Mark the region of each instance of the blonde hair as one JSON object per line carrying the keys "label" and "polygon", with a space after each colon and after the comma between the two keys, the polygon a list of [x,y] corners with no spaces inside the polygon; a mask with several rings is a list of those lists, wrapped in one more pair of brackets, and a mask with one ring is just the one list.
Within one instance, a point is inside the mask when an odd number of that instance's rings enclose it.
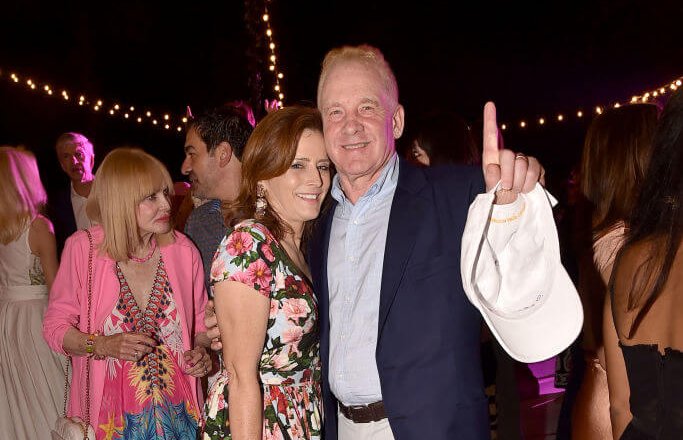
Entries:
{"label": "blonde hair", "polygon": [[322,63],[317,92],[317,104],[319,109],[321,109],[321,98],[323,86],[327,76],[336,62],[358,62],[369,68],[375,69],[379,74],[384,84],[385,89],[392,105],[392,112],[398,104],[398,88],[394,73],[380,50],[370,45],[360,45],[358,46],[344,46],[330,50],[326,55]]}
{"label": "blonde hair", "polygon": [[[164,189],[168,190],[170,196],[173,192],[173,183],[165,166],[156,158],[138,148],[118,148],[113,150],[106,156],[97,172],[86,208],[87,215],[104,228],[104,241],[99,249],[116,261],[128,261],[130,255],[134,253],[142,244],[142,238],[139,231],[136,213],[138,205],[148,196]],[[173,242],[172,230],[156,237],[160,245]]]}
{"label": "blonde hair", "polygon": [[0,146],[0,153],[0,209],[0,243],[7,244],[17,239],[30,223],[39,213],[47,201],[47,195],[41,181],[35,155],[25,150],[8,146]]}

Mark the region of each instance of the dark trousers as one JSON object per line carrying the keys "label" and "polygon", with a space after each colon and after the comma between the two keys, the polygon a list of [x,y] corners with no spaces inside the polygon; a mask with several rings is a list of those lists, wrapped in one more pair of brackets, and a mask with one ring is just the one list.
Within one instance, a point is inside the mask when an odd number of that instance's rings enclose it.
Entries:
{"label": "dark trousers", "polygon": [[509,356],[500,345],[494,337],[482,344],[482,363],[484,371],[484,377],[486,385],[495,384],[496,423],[497,439],[502,440],[521,440],[520,399],[516,375],[516,361]]}
{"label": "dark trousers", "polygon": [[575,400],[582,382],[585,370],[585,363],[582,349],[581,348],[581,339],[579,338],[566,350],[565,357],[569,358],[568,368],[568,379],[563,397],[563,401],[560,411],[556,433],[556,440],[572,440],[571,429],[572,412]]}

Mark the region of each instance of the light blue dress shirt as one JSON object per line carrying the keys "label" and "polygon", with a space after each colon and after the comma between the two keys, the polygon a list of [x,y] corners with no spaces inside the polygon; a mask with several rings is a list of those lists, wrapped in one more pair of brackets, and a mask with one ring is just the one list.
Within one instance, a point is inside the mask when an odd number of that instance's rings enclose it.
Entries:
{"label": "light blue dress shirt", "polygon": [[399,174],[398,157],[394,154],[382,171],[378,179],[354,205],[345,196],[341,188],[338,175],[334,178],[331,194],[337,202],[331,229],[327,268],[328,272],[330,335],[329,380],[332,392],[344,406],[367,404],[382,400],[380,384],[375,354],[378,334],[378,321],[382,272],[390,212]]}

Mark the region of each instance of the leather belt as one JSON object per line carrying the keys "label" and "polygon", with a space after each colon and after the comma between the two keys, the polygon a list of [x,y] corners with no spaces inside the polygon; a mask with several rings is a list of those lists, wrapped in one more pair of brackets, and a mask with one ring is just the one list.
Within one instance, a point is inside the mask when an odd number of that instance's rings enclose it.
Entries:
{"label": "leather belt", "polygon": [[367,405],[349,406],[344,406],[343,404],[339,403],[340,412],[348,419],[356,423],[364,423],[375,422],[386,418],[386,412],[382,401],[378,401]]}

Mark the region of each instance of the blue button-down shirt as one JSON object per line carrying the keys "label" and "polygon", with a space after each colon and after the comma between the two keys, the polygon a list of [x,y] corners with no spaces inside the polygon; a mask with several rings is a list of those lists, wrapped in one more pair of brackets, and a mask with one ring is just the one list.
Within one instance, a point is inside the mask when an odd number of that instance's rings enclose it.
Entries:
{"label": "blue button-down shirt", "polygon": [[379,377],[375,355],[378,333],[378,323],[382,270],[390,212],[399,172],[398,159],[395,153],[382,171],[378,179],[354,205],[345,196],[341,188],[338,175],[334,178],[331,194],[338,202],[334,215],[331,232],[328,259],[328,272],[330,335],[329,383],[333,392],[340,402],[346,406],[368,404],[382,399]]}

